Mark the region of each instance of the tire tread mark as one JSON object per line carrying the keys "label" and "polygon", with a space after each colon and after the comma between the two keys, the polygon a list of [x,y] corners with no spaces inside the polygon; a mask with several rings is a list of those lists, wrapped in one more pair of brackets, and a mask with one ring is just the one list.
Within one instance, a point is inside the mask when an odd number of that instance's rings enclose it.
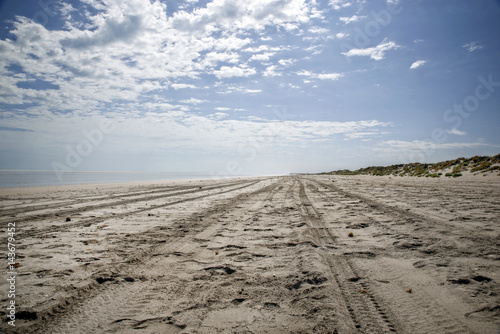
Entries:
{"label": "tire tread mark", "polygon": [[[164,197],[168,197],[183,194],[207,190],[207,188],[200,190],[199,186],[182,186],[178,187],[172,186],[167,187],[156,187],[150,191],[136,191],[114,196],[109,195],[101,196],[85,196],[72,200],[60,200],[60,202],[53,204],[49,204],[31,205],[27,207],[17,208],[0,209],[0,213],[3,216],[20,213],[26,213],[34,211],[50,209],[53,208],[57,208],[63,205],[67,205],[87,203],[96,202],[100,200],[119,199],[130,197],[148,195],[160,193],[167,193]],[[226,186],[232,186],[241,182],[229,182],[220,184],[221,187]],[[116,202],[112,203],[104,203],[103,206],[117,205],[124,204],[120,202]],[[63,213],[70,213],[74,210],[79,210],[87,208],[85,207],[82,208],[69,210]],[[36,218],[40,218],[44,214],[35,214]],[[98,208],[100,205],[90,207],[90,209]],[[40,198],[32,198],[32,200],[37,200]],[[176,192],[184,190],[184,193]],[[145,197],[142,197],[137,200],[143,199]],[[185,190],[191,188],[193,190]],[[8,200],[10,198],[4,198]],[[29,219],[29,216],[25,218]]]}
{"label": "tire tread mark", "polygon": [[[133,199],[122,200],[86,206],[84,207],[71,209],[62,211],[58,211],[58,214],[63,215],[70,215],[75,213],[79,213],[92,210],[121,205],[157,199],[189,194],[199,192],[221,188],[217,186],[209,187],[201,189],[198,188],[181,192],[170,193],[165,193],[161,195],[149,196],[150,192],[143,194],[147,196]],[[51,217],[55,214],[51,212],[36,214],[20,217],[12,217],[5,219],[0,219],[0,223],[9,221],[22,219],[23,222],[40,219]],[[43,209],[47,209],[60,207],[62,205],[68,205],[68,203],[64,203],[52,206],[43,206]],[[230,187],[245,182],[235,182],[222,185],[222,187]],[[17,213],[22,212],[22,213],[34,211],[34,210],[25,211],[24,208],[19,208]],[[129,197],[127,194],[122,196],[118,198]],[[78,200],[70,204],[80,203],[80,201]],[[9,214],[7,213],[2,213],[3,217]],[[137,196],[135,194],[130,196]],[[70,223],[65,225],[71,225]]]}
{"label": "tire tread mark", "polygon": [[86,219],[75,223],[56,226],[51,226],[34,230],[23,231],[19,232],[20,238],[33,237],[57,231],[65,231],[76,227],[87,226],[100,223],[111,218],[121,218],[130,215],[143,212],[187,202],[193,201],[204,198],[239,190],[252,186],[260,181],[255,181],[257,182],[248,183],[243,186],[215,193],[208,194],[191,198],[183,199],[159,205],[152,205],[147,208],[130,211],[125,213],[104,215],[100,217]]}
{"label": "tire tread mark", "polygon": [[[393,318],[383,306],[381,301],[370,291],[368,283],[363,281],[358,275],[357,272],[347,258],[336,255],[329,255],[327,252],[321,253],[330,270],[340,291],[346,305],[354,326],[360,333],[395,333],[399,327],[391,318]],[[321,246],[328,246],[328,244],[335,243],[336,238],[332,234],[325,224],[322,218],[318,213],[307,196],[305,187],[303,182],[299,178],[299,194],[301,209],[301,214],[313,231],[317,230],[319,232],[313,232]]]}
{"label": "tire tread mark", "polygon": [[330,189],[347,197],[351,198],[356,199],[363,202],[376,209],[386,213],[390,213],[397,216],[402,216],[408,218],[419,220],[429,221],[439,223],[443,220],[436,220],[435,218],[412,212],[408,212],[407,210],[385,204],[362,195],[353,193],[345,190],[339,187],[316,180],[308,179],[308,180],[316,183],[322,186]]}
{"label": "tire tread mark", "polygon": [[[411,332],[418,333],[429,333],[433,332],[447,334],[452,334],[459,333],[463,334],[470,333],[476,333],[458,321],[441,306],[434,302],[433,297],[429,295],[424,291],[419,291],[419,293],[412,294],[411,303],[403,300],[397,296],[396,290],[392,289],[384,289],[384,294],[393,295],[391,299],[397,309],[412,325]],[[383,262],[379,264],[381,269],[386,272],[390,272],[396,282],[406,282],[405,274]],[[416,310],[425,310],[425,317],[419,312]]]}
{"label": "tire tread mark", "polygon": [[[371,216],[366,214],[359,210],[358,209],[357,215],[361,215],[365,217],[365,219],[371,223],[375,223],[379,229],[381,229],[393,235],[403,236],[407,239],[412,240],[421,244],[424,244],[434,239],[427,237],[425,241],[414,234],[411,234],[395,229],[389,225],[382,222],[376,220]],[[394,214],[393,212],[389,212],[383,211],[383,208],[377,208],[365,203],[366,207],[371,209],[371,212],[378,212],[384,215],[384,216],[391,215],[396,218],[410,218],[400,214],[402,213]],[[320,197],[325,200],[332,200],[329,198],[316,188],[311,190]],[[343,197],[343,198],[354,199],[347,194],[341,193],[339,195]],[[313,180],[309,180],[316,183],[319,181]],[[359,199],[355,198],[355,199],[360,201],[361,204],[363,201]],[[326,184],[324,188],[330,189]]]}
{"label": "tire tread mark", "polygon": [[[41,320],[34,324],[28,329],[27,333],[47,333],[47,327],[53,328],[51,324],[55,322],[60,323],[62,318],[66,319],[65,315],[74,314],[78,305],[89,302],[93,306],[89,308],[96,311],[100,308],[106,310],[108,304],[104,301],[121,294],[127,295],[128,283],[108,284],[97,284],[95,280],[97,277],[101,276],[102,272],[95,272],[88,280],[90,288],[82,289],[75,289],[72,295],[57,304],[52,306],[50,310],[42,310],[37,314]],[[191,229],[192,233],[179,237],[165,237],[169,242],[158,246],[154,246],[138,254],[129,261],[120,263],[104,270],[107,272],[120,273],[124,273],[139,272],[140,267],[154,254],[169,252],[168,249],[179,245],[186,244],[184,240],[193,233],[198,233],[197,229]],[[277,182],[248,193],[239,194],[202,212],[206,215],[211,216],[218,214],[223,215],[225,211],[237,205],[246,198],[250,197],[273,190],[277,187]],[[198,221],[199,212],[194,212],[189,219],[203,225],[206,227],[210,225],[210,219],[204,219],[202,223]],[[54,313],[57,314],[57,319],[54,319]],[[251,184],[252,185],[257,184],[260,180]],[[250,185],[237,188],[242,189]],[[84,313],[82,318],[87,319]],[[184,222],[183,218],[178,222]],[[207,197],[203,196],[198,198]]]}
{"label": "tire tread mark", "polygon": [[[396,304],[399,313],[403,314],[408,323],[412,324],[411,329],[412,333],[427,333],[436,332],[446,334],[458,334],[473,333],[470,328],[464,326],[461,322],[454,319],[452,315],[442,309],[437,303],[433,302],[432,296],[423,296],[423,292],[412,295],[412,303],[405,302],[398,297],[394,290],[389,289],[383,294],[390,296],[391,304]],[[356,194],[352,194],[343,190],[338,191],[337,187],[316,180],[308,179],[308,180],[340,194],[348,198],[352,198],[373,206],[377,210],[386,214],[407,218],[422,219],[420,216],[395,208],[377,202]],[[381,266],[385,272],[391,272],[394,277],[394,281],[405,282],[404,274],[398,272],[393,268],[383,263],[379,262],[379,266]],[[366,282],[360,281],[360,285],[369,297],[374,299],[378,309],[380,304],[376,295],[372,294]],[[423,315],[415,310],[427,310],[431,308],[433,312],[429,312]],[[391,232],[395,233],[390,227],[378,224]],[[411,237],[415,240],[420,240],[413,236]],[[401,231],[396,233],[401,236]],[[354,267],[352,272],[356,273]],[[353,277],[360,277],[357,274]],[[414,307],[416,303],[418,308]],[[383,310],[378,311],[383,313]]]}

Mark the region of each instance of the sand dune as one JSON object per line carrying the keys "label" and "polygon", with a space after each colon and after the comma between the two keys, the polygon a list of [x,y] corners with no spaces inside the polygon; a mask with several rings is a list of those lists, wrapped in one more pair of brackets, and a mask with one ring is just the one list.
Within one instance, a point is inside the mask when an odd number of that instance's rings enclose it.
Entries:
{"label": "sand dune", "polygon": [[[2,244],[7,245],[7,223],[16,222],[16,260],[19,264],[16,286],[16,328],[3,324],[10,331],[21,333],[424,333],[496,333],[500,328],[500,181],[492,179],[436,179],[357,176],[291,176],[281,177],[50,187],[2,190]],[[8,281],[1,280],[1,291],[8,291]],[[2,293],[2,305],[8,305],[7,295]],[[3,307],[2,320],[7,317]]]}

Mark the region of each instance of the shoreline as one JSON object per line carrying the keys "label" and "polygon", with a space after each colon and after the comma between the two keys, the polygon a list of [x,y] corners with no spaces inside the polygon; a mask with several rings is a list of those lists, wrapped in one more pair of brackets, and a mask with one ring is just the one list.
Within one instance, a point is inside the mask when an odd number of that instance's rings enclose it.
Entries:
{"label": "shoreline", "polygon": [[111,183],[146,182],[160,182],[174,180],[189,180],[212,179],[240,177],[254,177],[259,175],[221,175],[220,173],[162,172],[126,172],[120,171],[116,172],[112,171],[75,171],[69,172],[59,175],[53,171],[19,170],[0,170],[0,189],[48,186],[77,185]]}
{"label": "shoreline", "polygon": [[64,191],[75,190],[71,188],[81,188],[83,190],[96,187],[105,189],[109,188],[132,187],[159,185],[178,184],[194,182],[205,182],[221,180],[261,178],[270,177],[275,177],[273,176],[233,176],[229,177],[223,176],[219,177],[216,176],[204,178],[172,179],[137,181],[117,181],[90,183],[61,184],[53,185],[20,186],[18,187],[0,187],[0,193],[7,194],[5,195],[16,193],[26,193],[35,192],[37,193],[45,191],[49,192],[56,191]]}
{"label": "shoreline", "polygon": [[28,192],[33,191],[38,192],[59,190],[64,191],[71,190],[70,188],[82,187],[82,189],[95,187],[104,188],[113,188],[125,186],[146,186],[172,183],[195,182],[230,179],[252,179],[278,177],[309,176],[317,176],[343,178],[345,177],[352,178],[358,178],[391,179],[396,180],[400,179],[417,180],[454,180],[458,181],[462,180],[473,181],[496,181],[500,182],[500,176],[494,173],[482,174],[474,174],[467,172],[463,172],[463,175],[459,177],[447,177],[443,175],[440,177],[435,178],[404,175],[405,176],[391,175],[370,175],[366,174],[348,175],[322,174],[302,174],[280,175],[239,176],[212,176],[204,178],[189,178],[136,181],[113,181],[107,182],[85,183],[58,184],[48,185],[21,186],[15,187],[0,187],[0,192],[6,194]]}

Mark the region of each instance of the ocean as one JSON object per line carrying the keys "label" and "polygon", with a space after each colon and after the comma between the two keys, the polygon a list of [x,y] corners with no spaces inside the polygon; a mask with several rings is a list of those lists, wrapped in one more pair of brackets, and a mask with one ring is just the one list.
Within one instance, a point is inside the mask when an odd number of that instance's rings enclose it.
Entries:
{"label": "ocean", "polygon": [[145,181],[179,180],[186,179],[206,179],[218,177],[216,175],[205,173],[185,173],[181,172],[177,173],[167,172],[107,172],[85,171],[76,171],[66,172],[58,176],[56,172],[52,171],[22,170],[0,170],[0,188],[40,186],[55,185],[83,184],[100,183],[126,182]]}

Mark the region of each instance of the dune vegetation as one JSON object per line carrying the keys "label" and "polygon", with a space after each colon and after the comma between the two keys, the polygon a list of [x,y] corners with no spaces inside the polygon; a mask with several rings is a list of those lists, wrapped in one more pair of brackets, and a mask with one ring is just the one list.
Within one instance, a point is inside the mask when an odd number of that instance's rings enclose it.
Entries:
{"label": "dune vegetation", "polygon": [[367,175],[382,176],[387,175],[402,176],[432,177],[437,178],[442,176],[449,177],[460,177],[466,173],[475,175],[496,173],[500,177],[500,154],[491,157],[489,156],[476,156],[469,158],[460,157],[456,159],[434,163],[420,163],[418,162],[406,164],[400,164],[388,166],[374,166],[363,168],[353,171],[345,169],[329,172],[323,174],[342,175]]}

